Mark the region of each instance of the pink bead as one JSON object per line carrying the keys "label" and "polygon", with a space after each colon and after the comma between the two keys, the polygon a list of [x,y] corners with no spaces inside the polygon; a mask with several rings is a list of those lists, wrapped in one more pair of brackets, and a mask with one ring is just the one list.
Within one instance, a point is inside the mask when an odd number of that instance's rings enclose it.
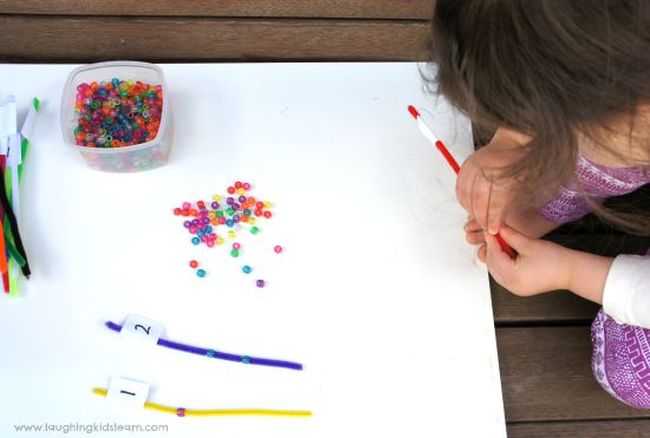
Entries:
{"label": "pink bead", "polygon": [[276,254],[280,254],[283,250],[283,249],[280,245],[276,245],[275,247],[274,245],[274,251]]}
{"label": "pink bead", "polygon": [[233,249],[240,249],[241,247],[242,246],[238,243],[236,242],[232,244]]}
{"label": "pink bead", "polygon": [[191,208],[191,204],[188,202],[183,202],[182,207],[184,209],[189,209]]}
{"label": "pink bead", "polygon": [[246,190],[250,190],[251,186],[250,183],[246,182],[244,183],[243,184],[243,189]]}

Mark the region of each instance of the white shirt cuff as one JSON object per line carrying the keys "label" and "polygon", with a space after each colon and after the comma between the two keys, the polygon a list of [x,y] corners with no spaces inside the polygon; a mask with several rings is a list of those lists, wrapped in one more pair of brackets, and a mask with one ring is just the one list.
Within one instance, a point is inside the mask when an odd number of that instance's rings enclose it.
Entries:
{"label": "white shirt cuff", "polygon": [[603,293],[603,310],[618,323],[650,328],[650,256],[620,255],[614,259],[607,277]]}

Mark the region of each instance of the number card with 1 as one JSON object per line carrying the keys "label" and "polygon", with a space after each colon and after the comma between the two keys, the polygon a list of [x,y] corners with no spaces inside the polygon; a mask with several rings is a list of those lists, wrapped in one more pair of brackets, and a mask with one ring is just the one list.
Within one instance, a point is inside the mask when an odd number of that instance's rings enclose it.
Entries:
{"label": "number card with 1", "polygon": [[148,397],[149,389],[150,385],[147,383],[119,377],[112,377],[108,389],[106,397],[106,401],[112,404],[126,407],[132,409],[142,409]]}

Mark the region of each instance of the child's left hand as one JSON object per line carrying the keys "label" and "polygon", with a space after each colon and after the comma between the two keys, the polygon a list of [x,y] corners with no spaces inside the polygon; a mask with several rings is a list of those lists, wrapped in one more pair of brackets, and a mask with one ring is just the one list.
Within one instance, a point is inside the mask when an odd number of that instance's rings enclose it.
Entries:
{"label": "child's left hand", "polygon": [[484,233],[486,243],[479,248],[478,256],[480,260],[487,264],[489,272],[498,283],[516,295],[527,296],[558,289],[569,289],[571,277],[569,262],[573,251],[551,242],[529,238],[505,225],[500,231],[501,237],[519,254],[515,259],[511,259],[500,247],[495,237],[488,233]]}

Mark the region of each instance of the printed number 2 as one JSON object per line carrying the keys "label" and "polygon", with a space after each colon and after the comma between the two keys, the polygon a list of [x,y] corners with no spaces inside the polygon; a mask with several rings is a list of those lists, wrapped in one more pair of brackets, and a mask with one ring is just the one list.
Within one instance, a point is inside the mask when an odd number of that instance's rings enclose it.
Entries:
{"label": "printed number 2", "polygon": [[149,326],[145,328],[144,326],[140,324],[136,324],[134,327],[134,330],[141,329],[148,335],[150,334],[151,326]]}

